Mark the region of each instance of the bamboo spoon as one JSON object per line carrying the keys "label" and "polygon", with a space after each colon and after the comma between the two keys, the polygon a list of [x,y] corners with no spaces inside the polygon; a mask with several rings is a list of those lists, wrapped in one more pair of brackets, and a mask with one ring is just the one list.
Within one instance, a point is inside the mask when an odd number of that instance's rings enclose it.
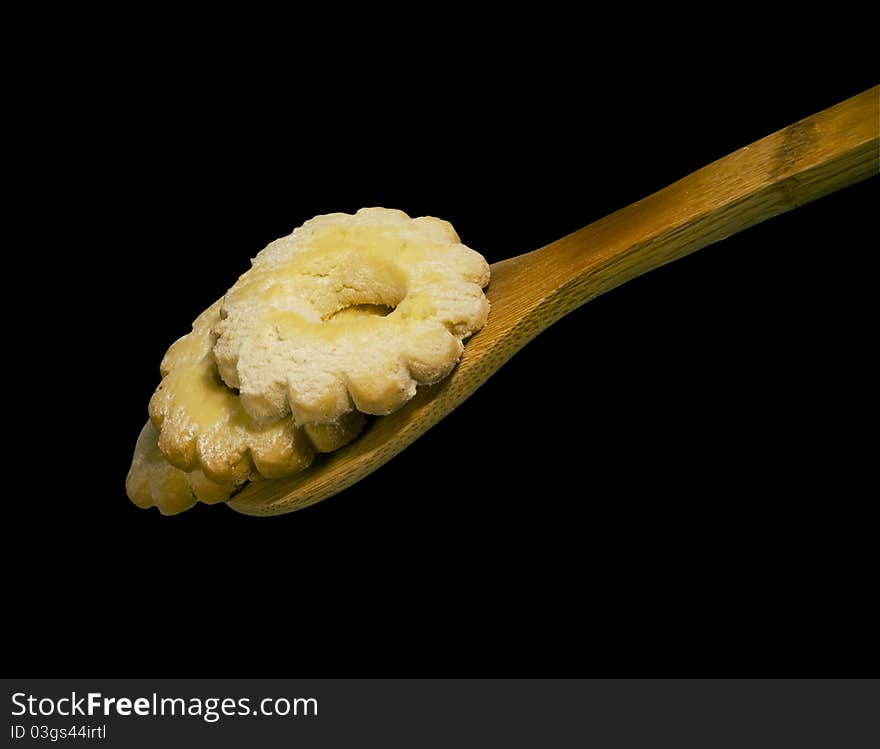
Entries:
{"label": "bamboo spoon", "polygon": [[441,384],[421,390],[405,407],[393,414],[376,419],[365,433],[350,445],[319,460],[308,470],[287,478],[253,483],[227,503],[238,512],[256,515],[282,514],[309,506],[346,489],[387,462],[457,407],[531,339],[575,308],[633,278],[775,216],[878,173],[880,87],[875,87],[732,153],[656,193],[540,249],[493,264],[488,292],[492,310],[486,326],[468,341],[458,367]]}

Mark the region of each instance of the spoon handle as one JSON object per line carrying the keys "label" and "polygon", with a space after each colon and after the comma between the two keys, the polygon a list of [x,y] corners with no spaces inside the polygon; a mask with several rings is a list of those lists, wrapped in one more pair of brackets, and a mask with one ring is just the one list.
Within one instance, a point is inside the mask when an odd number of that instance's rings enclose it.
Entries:
{"label": "spoon handle", "polygon": [[643,273],[687,255],[763,221],[878,173],[880,154],[880,87],[875,87],[734,152],[650,196],[597,221],[545,247],[493,266],[493,284],[502,279],[529,297],[540,320],[531,327],[532,337],[567,313],[599,295]]}

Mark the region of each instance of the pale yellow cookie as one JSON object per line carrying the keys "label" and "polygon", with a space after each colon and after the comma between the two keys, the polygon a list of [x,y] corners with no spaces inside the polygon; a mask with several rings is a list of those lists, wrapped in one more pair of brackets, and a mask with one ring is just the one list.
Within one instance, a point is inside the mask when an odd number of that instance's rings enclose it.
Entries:
{"label": "pale yellow cookie", "polygon": [[288,417],[258,426],[244,410],[237,395],[220,380],[212,353],[213,339],[211,329],[219,320],[220,303],[217,302],[196,319],[191,332],[171,345],[161,365],[162,380],[149,404],[150,419],[159,432],[158,447],[171,465],[187,472],[202,471],[207,478],[216,483],[238,485],[256,473],[265,478],[278,478],[302,470],[310,464],[315,451],[329,451],[346,444],[359,432],[363,424],[363,416],[353,415],[327,428],[315,430],[315,442]]}
{"label": "pale yellow cookie", "polygon": [[[316,217],[261,251],[223,300],[221,320],[215,327],[214,355],[222,380],[239,391],[242,408],[259,424],[272,424],[292,413],[297,424],[334,422],[356,410],[371,414],[387,414],[397,409],[414,395],[418,384],[431,384],[444,378],[460,359],[464,339],[484,326],[490,308],[483,291],[489,280],[489,266],[481,255],[463,245],[450,223],[429,217],[412,219],[400,211],[372,207],[353,214],[330,214]],[[352,310],[373,314],[348,314]]]}
{"label": "pale yellow cookie", "polygon": [[150,402],[150,420],[138,440],[126,485],[131,500],[140,507],[157,506],[164,515],[181,512],[197,502],[214,503],[227,500],[245,481],[286,476],[308,467],[315,452],[331,452],[352,440],[364,426],[364,413],[389,413],[407,402],[419,384],[434,383],[446,376],[461,356],[462,340],[484,325],[489,305],[482,291],[490,275],[485,259],[460,243],[450,224],[433,218],[411,219],[399,210],[363,209],[354,215],[338,214],[317,217],[265,249],[227,295],[197,318],[190,333],[172,344],[161,365],[163,379]]}
{"label": "pale yellow cookie", "polygon": [[133,503],[142,508],[157,507],[162,514],[170,515],[179,513],[193,506],[197,500],[209,504],[225,501],[236,488],[236,484],[218,483],[210,480],[199,470],[187,473],[171,465],[158,448],[158,432],[149,420],[142,430],[137,441],[131,466],[126,481],[126,490]]}

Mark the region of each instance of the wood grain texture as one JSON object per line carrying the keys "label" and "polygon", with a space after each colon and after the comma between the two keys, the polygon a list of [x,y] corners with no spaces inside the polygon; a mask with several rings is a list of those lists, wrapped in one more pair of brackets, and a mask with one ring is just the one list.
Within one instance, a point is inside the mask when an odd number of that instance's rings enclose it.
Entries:
{"label": "wood grain texture", "polygon": [[258,516],[292,512],[327,498],[347,488],[391,459],[464,401],[524,345],[571,310],[633,278],[831,192],[877,174],[880,167],[880,87],[876,87],[736,151],[656,193],[540,249],[494,264],[488,295],[493,307],[486,327],[467,342],[460,364],[444,382],[423,390],[397,413],[376,419],[359,439],[342,450],[322,457],[307,471],[287,478],[251,484],[228,503],[237,511]]}

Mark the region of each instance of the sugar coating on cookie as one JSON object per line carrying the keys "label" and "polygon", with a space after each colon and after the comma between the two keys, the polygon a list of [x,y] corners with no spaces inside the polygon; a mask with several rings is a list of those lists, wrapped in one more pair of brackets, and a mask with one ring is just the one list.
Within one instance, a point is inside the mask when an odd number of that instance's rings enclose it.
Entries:
{"label": "sugar coating on cookie", "polygon": [[210,329],[219,321],[220,302],[216,302],[197,318],[190,333],[176,341],[169,349],[160,367],[163,377],[149,404],[150,419],[158,432],[157,442],[159,450],[172,466],[187,472],[201,471],[207,479],[219,483],[237,485],[251,477],[277,478],[302,470],[309,465],[316,451],[329,451],[345,445],[360,431],[363,421],[356,414],[327,428],[314,430],[314,443],[308,431],[297,427],[289,417],[258,425],[244,410],[236,394],[222,382],[218,375],[212,352],[214,340]]}
{"label": "sugar coating on cookie", "polygon": [[483,291],[489,280],[489,266],[481,255],[462,244],[450,223],[430,217],[412,219],[401,211],[370,207],[353,214],[320,215],[262,250],[222,301],[221,318],[213,327],[217,339],[212,352],[221,378],[228,387],[238,390],[241,407],[258,424],[273,424],[291,414],[298,425],[332,423],[354,411],[384,415],[398,409],[414,395],[418,384],[433,384],[448,375],[461,357],[462,340],[483,327],[490,307]]}

